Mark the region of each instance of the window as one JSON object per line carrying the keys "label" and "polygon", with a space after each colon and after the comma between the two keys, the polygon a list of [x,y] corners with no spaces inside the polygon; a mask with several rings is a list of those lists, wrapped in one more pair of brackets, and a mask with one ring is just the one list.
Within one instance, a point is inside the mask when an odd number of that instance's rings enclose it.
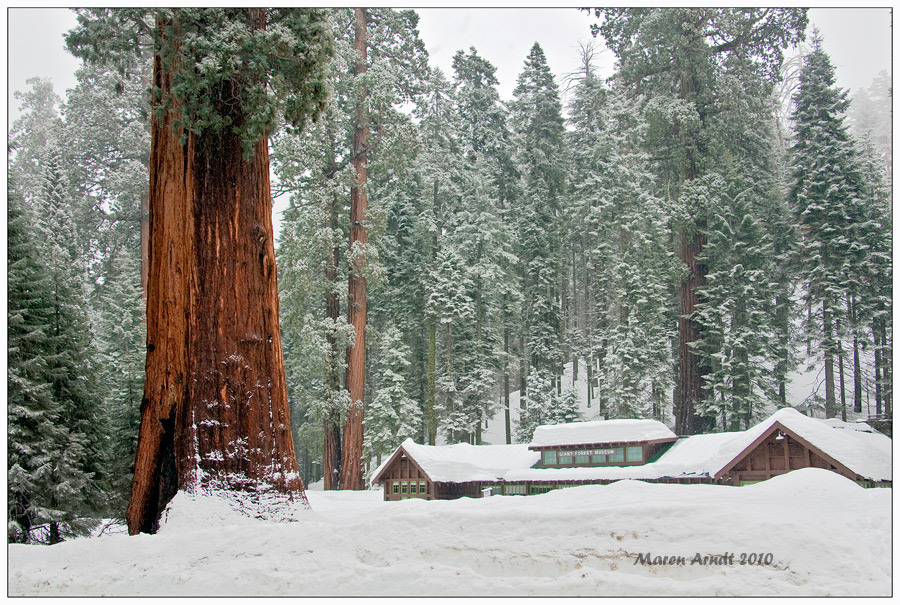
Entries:
{"label": "window", "polygon": [[604,454],[600,454],[598,455],[591,455],[590,458],[591,463],[596,464],[600,463],[601,464],[605,464],[607,461],[607,456]]}
{"label": "window", "polygon": [[543,465],[557,465],[557,452],[554,450],[543,450],[542,453],[542,461]]}
{"label": "window", "polygon": [[400,482],[396,481],[393,481],[392,489],[392,493],[394,494],[398,494],[399,492],[399,488]]}
{"label": "window", "polygon": [[631,462],[639,462],[643,460],[643,454],[641,446],[637,446],[631,447],[632,446],[626,448],[626,461]]}
{"label": "window", "polygon": [[608,462],[621,462],[625,461],[624,454],[624,448],[620,447],[615,449],[615,453],[608,455]]}
{"label": "window", "polygon": [[574,457],[574,461],[576,465],[582,464],[585,465],[590,463],[590,456],[588,455],[577,455],[575,456]]}
{"label": "window", "polygon": [[404,482],[406,481],[402,482],[401,483],[401,494],[407,494],[408,484],[408,482]]}
{"label": "window", "polygon": [[523,495],[527,493],[525,484],[508,484],[503,486],[503,495]]}
{"label": "window", "polygon": [[539,494],[546,493],[556,488],[552,485],[532,485],[529,489],[529,494]]}
{"label": "window", "polygon": [[420,481],[419,484],[419,494],[426,494],[427,488],[427,483],[424,481]]}
{"label": "window", "polygon": [[568,465],[572,463],[572,455],[566,452],[560,452],[558,459],[560,465]]}

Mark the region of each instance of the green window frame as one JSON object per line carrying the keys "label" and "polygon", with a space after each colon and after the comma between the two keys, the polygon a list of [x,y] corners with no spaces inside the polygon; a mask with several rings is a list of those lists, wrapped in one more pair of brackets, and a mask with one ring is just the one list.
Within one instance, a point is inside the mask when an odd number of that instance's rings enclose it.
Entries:
{"label": "green window frame", "polygon": [[590,462],[593,464],[605,464],[607,461],[607,456],[604,454],[595,454],[590,456]]}
{"label": "green window frame", "polygon": [[507,484],[503,486],[503,495],[524,495],[527,493],[525,484]]}
{"label": "green window frame", "polygon": [[557,454],[556,450],[542,450],[542,461],[543,465],[554,465],[558,464],[557,458]]}
{"label": "green window frame", "polygon": [[555,486],[551,485],[533,485],[529,487],[529,494],[535,495],[536,494],[541,494],[549,492],[555,489]]}
{"label": "green window frame", "polygon": [[427,490],[427,483],[424,481],[419,481],[419,494],[426,494]]}
{"label": "green window frame", "polygon": [[624,449],[625,448],[619,447],[615,449],[615,453],[608,455],[608,462],[625,462]]}
{"label": "green window frame", "polygon": [[399,492],[400,486],[400,482],[398,481],[393,481],[392,489],[392,493],[394,494],[398,494]]}
{"label": "green window frame", "polygon": [[568,465],[572,464],[573,457],[570,453],[566,452],[560,452],[558,458],[558,465]]}
{"label": "green window frame", "polygon": [[631,462],[643,462],[643,448],[640,446],[630,446],[626,448],[626,461]]}
{"label": "green window frame", "polygon": [[408,482],[404,481],[400,483],[401,490],[400,494],[407,494],[408,492]]}
{"label": "green window frame", "polygon": [[575,455],[574,458],[574,463],[577,465],[586,465],[590,463],[590,455]]}

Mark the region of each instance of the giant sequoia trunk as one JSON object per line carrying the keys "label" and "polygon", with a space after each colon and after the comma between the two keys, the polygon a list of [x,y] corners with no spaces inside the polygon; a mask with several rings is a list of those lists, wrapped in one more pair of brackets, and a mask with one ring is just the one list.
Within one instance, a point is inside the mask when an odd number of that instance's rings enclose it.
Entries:
{"label": "giant sequoia trunk", "polygon": [[693,316],[698,302],[697,292],[705,283],[706,266],[697,261],[705,246],[705,237],[699,229],[692,235],[683,233],[681,237],[680,257],[687,270],[687,274],[680,285],[680,303],[678,324],[679,332],[679,359],[678,389],[675,408],[675,432],[679,435],[695,434],[704,430],[703,419],[695,412],[702,397],[703,377],[700,366],[700,357],[694,353],[691,345],[699,339],[700,335],[699,325]]}
{"label": "giant sequoia trunk", "polygon": [[[240,138],[229,129],[213,134],[188,134],[181,143],[182,133],[172,130],[172,111],[164,117],[153,116],[150,178],[146,377],[131,499],[126,515],[130,534],[154,531],[161,510],[177,491],[243,491],[251,501],[306,502],[293,451],[280,333],[269,181],[267,140],[257,140],[251,157],[244,157]],[[171,89],[171,73],[156,56],[153,83],[163,91]],[[221,104],[237,125],[243,118],[239,104]],[[223,100],[235,98],[236,82],[227,82],[217,93]]]}
{"label": "giant sequoia trunk", "polygon": [[[341,489],[360,490],[365,488],[363,477],[363,412],[365,373],[366,282],[363,272],[365,260],[363,251],[367,240],[365,224],[367,204],[367,160],[366,145],[369,132],[365,104],[365,89],[363,88],[357,101],[357,119],[353,142],[353,163],[358,180],[351,190],[350,225],[350,253],[352,261],[349,279],[348,319],[355,331],[354,345],[347,352],[347,387],[351,403],[345,425],[341,469]],[[356,22],[355,45],[358,54],[355,72],[358,77],[367,71],[366,18],[365,9],[356,8],[355,13]]]}

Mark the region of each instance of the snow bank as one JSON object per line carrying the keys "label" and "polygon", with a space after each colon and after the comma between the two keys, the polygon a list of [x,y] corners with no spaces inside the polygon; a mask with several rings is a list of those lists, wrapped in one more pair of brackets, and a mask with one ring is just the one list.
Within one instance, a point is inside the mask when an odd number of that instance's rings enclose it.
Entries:
{"label": "snow bank", "polygon": [[[891,594],[891,489],[864,489],[830,471],[806,469],[743,488],[707,485],[666,485],[627,481],[559,490],[538,496],[516,496],[440,501],[408,500],[384,503],[380,491],[308,493],[312,507],[296,523],[273,523],[236,516],[231,509],[212,502],[183,499],[173,502],[165,530],[154,536],[109,536],[76,540],[51,547],[9,545],[8,592],[10,596],[94,595],[197,596],[246,595],[346,596],[675,595],[811,596]],[[747,564],[751,555],[766,563]]]}

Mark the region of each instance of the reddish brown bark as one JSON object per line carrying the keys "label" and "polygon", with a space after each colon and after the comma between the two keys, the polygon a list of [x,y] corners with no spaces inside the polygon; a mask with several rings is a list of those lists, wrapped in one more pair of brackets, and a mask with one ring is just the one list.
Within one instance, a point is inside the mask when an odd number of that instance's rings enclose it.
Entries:
{"label": "reddish brown bark", "polygon": [[[355,331],[355,339],[347,354],[347,387],[351,402],[344,430],[341,472],[341,489],[360,490],[365,488],[363,477],[363,410],[365,377],[366,280],[362,272],[365,264],[365,255],[357,253],[357,246],[365,246],[367,239],[365,226],[367,203],[366,183],[367,179],[367,160],[366,145],[369,131],[365,106],[366,93],[363,86],[357,101],[357,118],[353,141],[353,164],[357,177],[356,185],[351,188],[350,226],[350,252],[352,260],[348,282],[349,297],[348,319]],[[359,76],[367,72],[366,19],[365,9],[357,8],[355,12],[355,45],[357,52],[355,75]]]}
{"label": "reddish brown bark", "polygon": [[689,272],[680,285],[679,332],[679,358],[678,395],[675,408],[675,432],[680,435],[692,434],[702,431],[699,418],[695,411],[702,395],[703,377],[700,369],[699,358],[692,350],[690,344],[699,340],[699,329],[697,323],[692,317],[697,305],[697,289],[705,284],[705,267],[699,263],[697,259],[705,244],[705,237],[699,230],[691,235],[683,232],[681,236],[680,258]]}
{"label": "reddish brown bark", "polygon": [[147,298],[149,273],[149,193],[145,193],[141,199],[141,286],[142,296],[145,303]]}
{"label": "reddish brown bark", "polygon": [[[242,491],[252,498],[273,495],[277,500],[306,502],[293,451],[280,334],[269,180],[267,140],[257,141],[252,157],[244,158],[240,138],[230,130],[214,134],[188,135],[183,145],[171,125],[172,112],[161,118],[153,116],[150,177],[146,379],[134,474],[132,496],[126,515],[130,533],[154,531],[161,508],[179,491]],[[154,84],[164,91],[170,90],[170,74],[157,56],[154,67]],[[230,104],[230,116],[237,125],[244,118],[238,104]],[[227,83],[218,93],[224,98],[235,98],[234,83]]]}

